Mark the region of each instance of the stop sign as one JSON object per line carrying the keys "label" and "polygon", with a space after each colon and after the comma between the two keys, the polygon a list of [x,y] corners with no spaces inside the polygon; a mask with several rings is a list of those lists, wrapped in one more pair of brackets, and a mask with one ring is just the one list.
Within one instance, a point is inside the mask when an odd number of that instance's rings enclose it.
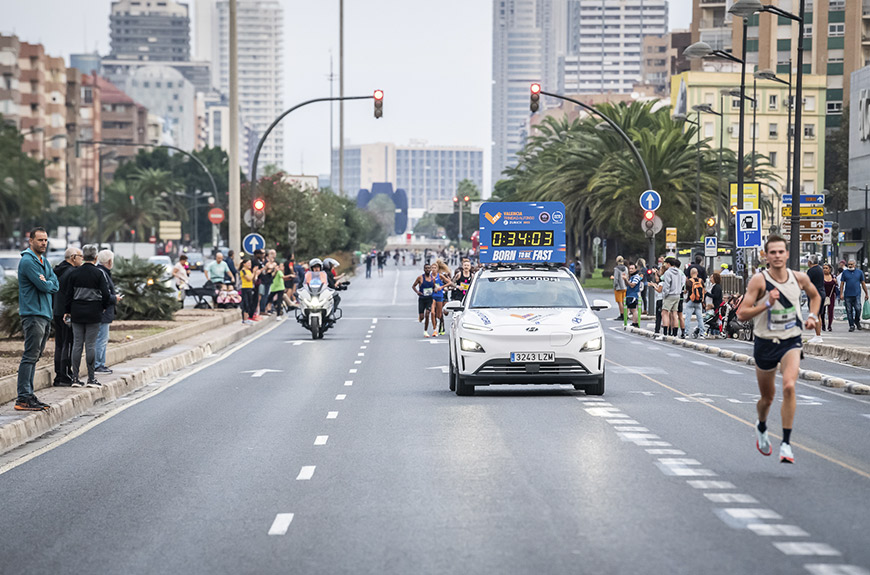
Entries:
{"label": "stop sign", "polygon": [[208,213],[208,217],[209,221],[213,224],[219,224],[223,222],[225,217],[225,214],[223,210],[219,208],[211,208]]}

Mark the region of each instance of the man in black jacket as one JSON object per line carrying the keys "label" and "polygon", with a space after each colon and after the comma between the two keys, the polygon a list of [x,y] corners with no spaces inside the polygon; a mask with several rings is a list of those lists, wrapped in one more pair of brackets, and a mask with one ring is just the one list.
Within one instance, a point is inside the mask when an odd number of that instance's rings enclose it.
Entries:
{"label": "man in black jacket", "polygon": [[69,387],[73,382],[71,366],[71,358],[73,342],[72,328],[64,320],[64,313],[65,301],[64,292],[65,286],[69,279],[67,273],[82,264],[82,253],[80,249],[71,246],[65,252],[65,259],[53,269],[58,278],[60,287],[54,298],[53,309],[53,322],[55,330],[55,353],[54,357],[55,375],[53,385],[59,387]]}
{"label": "man in black jacket", "polygon": [[[72,321],[73,341],[72,361],[73,387],[102,387],[101,383],[96,380],[94,372],[95,367],[96,341],[103,312],[110,305],[111,298],[105,274],[96,267],[97,246],[89,244],[82,247],[83,265],[69,272],[69,281],[64,292],[65,304],[65,320],[68,316]],[[79,370],[83,348],[86,348],[86,360],[88,372],[88,380],[86,384],[79,379]]]}

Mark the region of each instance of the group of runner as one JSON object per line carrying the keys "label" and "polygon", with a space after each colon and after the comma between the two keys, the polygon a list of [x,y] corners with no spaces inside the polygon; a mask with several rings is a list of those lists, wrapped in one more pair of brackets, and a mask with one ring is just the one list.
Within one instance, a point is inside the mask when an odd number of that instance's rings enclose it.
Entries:
{"label": "group of runner", "polygon": [[[445,334],[444,317],[448,313],[443,308],[446,301],[462,301],[471,285],[473,276],[476,271],[468,258],[463,258],[460,267],[454,272],[441,258],[432,263],[426,263],[423,267],[423,273],[415,279],[411,289],[418,295],[418,321],[424,324],[424,337],[429,338]],[[430,322],[432,327],[431,335],[429,329]]]}

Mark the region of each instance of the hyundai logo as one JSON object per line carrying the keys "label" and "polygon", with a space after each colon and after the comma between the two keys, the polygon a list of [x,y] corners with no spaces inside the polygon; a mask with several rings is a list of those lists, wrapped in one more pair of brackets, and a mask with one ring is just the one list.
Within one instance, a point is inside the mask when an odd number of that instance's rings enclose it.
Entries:
{"label": "hyundai logo", "polygon": [[531,332],[537,332],[538,330],[538,328],[533,326],[531,327],[526,328],[526,331]]}

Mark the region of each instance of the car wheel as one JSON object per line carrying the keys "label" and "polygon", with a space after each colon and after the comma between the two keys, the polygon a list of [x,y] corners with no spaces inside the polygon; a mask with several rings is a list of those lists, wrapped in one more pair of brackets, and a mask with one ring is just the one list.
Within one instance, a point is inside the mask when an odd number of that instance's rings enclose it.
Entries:
{"label": "car wheel", "polygon": [[455,378],[455,392],[457,396],[473,396],[475,392],[475,388],[473,385],[469,385],[465,383],[465,378],[464,378],[457,374]]}
{"label": "car wheel", "polygon": [[593,396],[599,396],[604,395],[605,389],[605,375],[603,372],[602,374],[596,383],[585,387],[585,391],[586,395]]}
{"label": "car wheel", "polygon": [[449,357],[449,391],[456,391],[456,383],[457,375],[454,369],[452,358]]}

